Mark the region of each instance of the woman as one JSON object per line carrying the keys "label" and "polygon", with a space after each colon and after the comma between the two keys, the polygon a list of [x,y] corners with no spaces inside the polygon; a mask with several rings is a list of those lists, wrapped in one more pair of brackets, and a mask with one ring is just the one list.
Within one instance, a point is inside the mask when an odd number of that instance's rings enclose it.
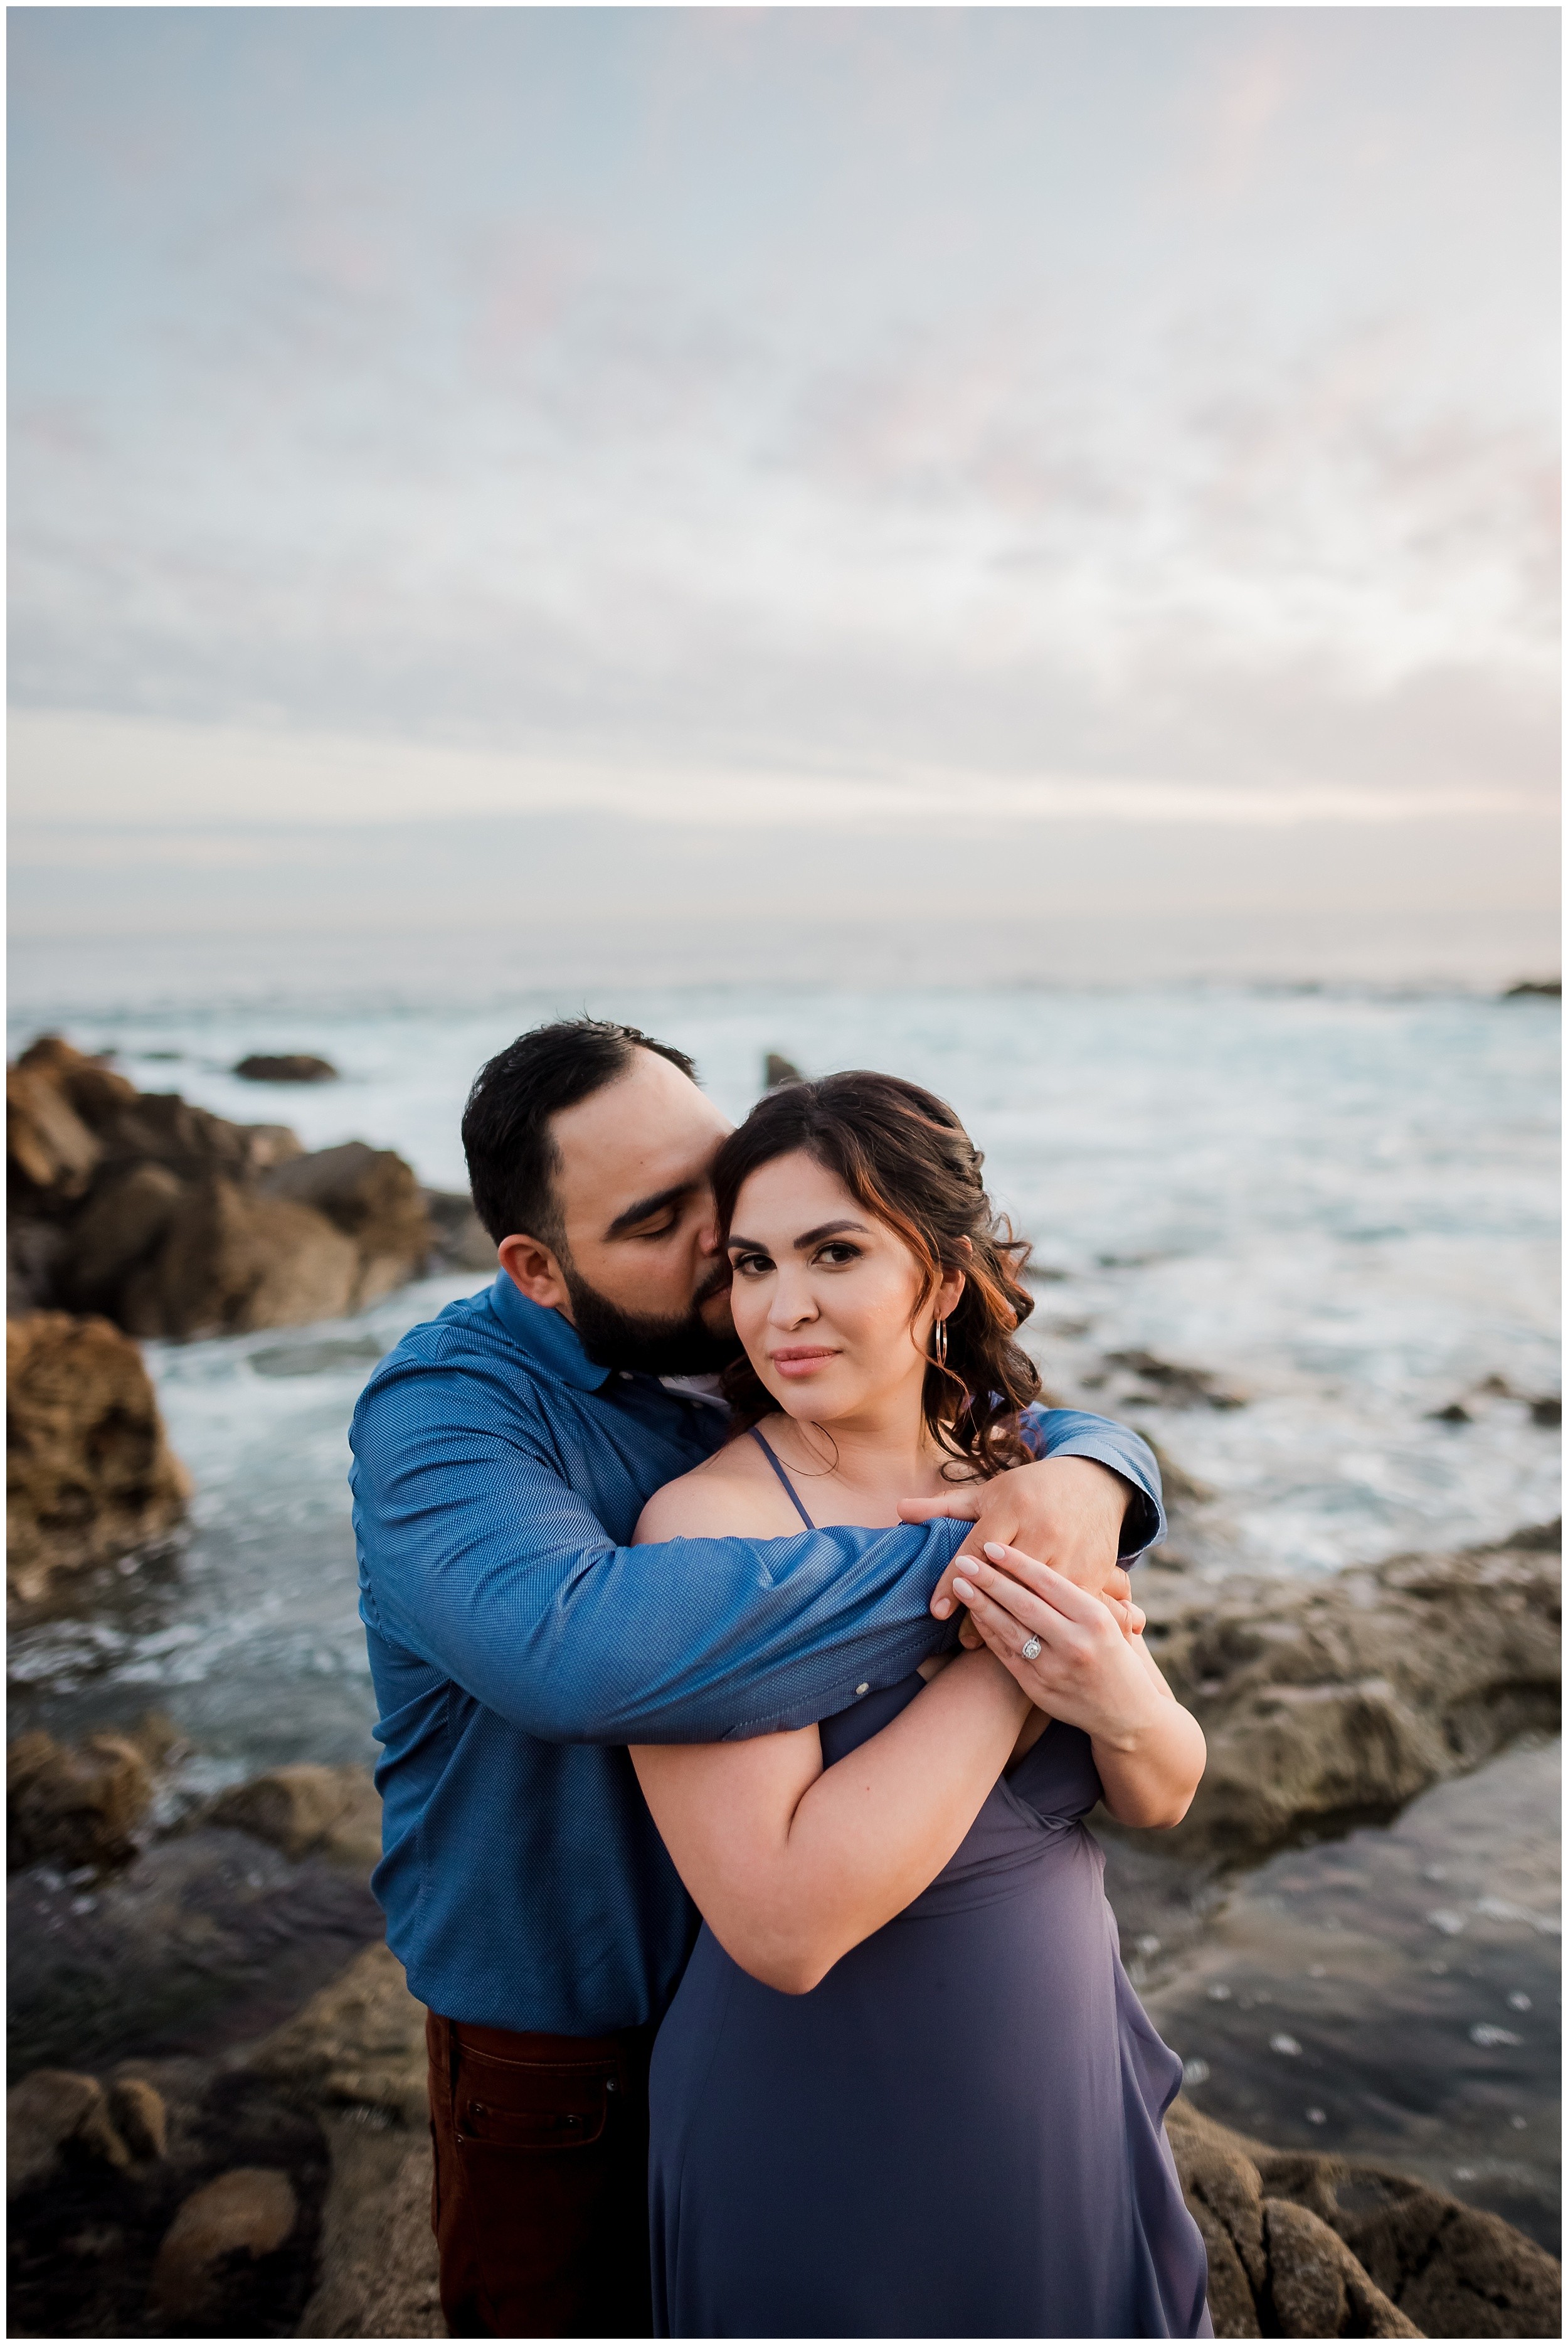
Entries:
{"label": "woman", "polygon": [[[1180,2066],[1155,2035],[1121,1971],[1098,1850],[1081,1822],[1098,1798],[1129,1824],[1171,1824],[1184,1813],[1204,1763],[1200,1731],[1103,1604],[1029,1559],[998,1548],[957,1587],[983,1641],[811,1728],[706,1747],[642,1746],[632,1753],[649,1806],[705,1924],[653,2053],[652,2211],[657,2325],[664,2335],[1209,2336],[1203,2248],[1183,2202],[1161,2124]],[[826,1524],[895,1524],[899,1498],[996,1472],[1027,1455],[1020,1416],[1039,1380],[1012,1334],[1031,1305],[1019,1276],[1027,1251],[996,1221],[974,1150],[950,1108],[916,1086],[877,1074],[845,1074],[771,1093],[723,1146],[714,1174],[744,1363],[730,1377],[738,1437],[648,1502],[639,1539],[735,1532],[765,1538]]]}

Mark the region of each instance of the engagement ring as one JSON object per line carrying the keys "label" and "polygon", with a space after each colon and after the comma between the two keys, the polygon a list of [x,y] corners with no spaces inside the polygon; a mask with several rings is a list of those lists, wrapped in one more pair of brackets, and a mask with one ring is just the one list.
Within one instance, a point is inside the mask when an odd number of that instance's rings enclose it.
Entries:
{"label": "engagement ring", "polygon": [[1031,1662],[1037,1658],[1042,1650],[1041,1640],[1037,1636],[1032,1635],[1021,1649],[1021,1658]]}

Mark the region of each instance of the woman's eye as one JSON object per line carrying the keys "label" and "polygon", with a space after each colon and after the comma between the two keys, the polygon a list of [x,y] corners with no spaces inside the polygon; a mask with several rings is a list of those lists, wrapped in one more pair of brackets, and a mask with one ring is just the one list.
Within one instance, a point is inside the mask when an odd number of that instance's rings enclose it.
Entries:
{"label": "woman's eye", "polygon": [[773,1267],[770,1259],[762,1254],[739,1254],[733,1258],[733,1267],[735,1274],[745,1277],[760,1275]]}
{"label": "woman's eye", "polygon": [[861,1249],[845,1242],[835,1242],[823,1246],[817,1259],[831,1267],[844,1266],[859,1259],[861,1254]]}

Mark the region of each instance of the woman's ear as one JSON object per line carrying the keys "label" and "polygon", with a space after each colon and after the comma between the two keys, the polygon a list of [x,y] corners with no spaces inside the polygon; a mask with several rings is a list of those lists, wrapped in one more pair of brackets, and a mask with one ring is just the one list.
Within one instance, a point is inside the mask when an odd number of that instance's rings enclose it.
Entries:
{"label": "woman's ear", "polygon": [[[935,1316],[945,1320],[956,1305],[966,1287],[966,1279],[963,1271],[954,1268],[945,1272],[936,1290],[935,1301]],[[968,1239],[960,1239],[959,1244],[964,1252],[972,1255],[973,1248]]]}

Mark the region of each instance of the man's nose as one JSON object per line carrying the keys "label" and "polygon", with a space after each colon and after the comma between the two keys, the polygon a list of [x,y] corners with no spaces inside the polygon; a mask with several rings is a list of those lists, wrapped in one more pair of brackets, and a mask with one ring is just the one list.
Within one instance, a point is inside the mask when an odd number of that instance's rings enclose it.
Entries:
{"label": "man's nose", "polygon": [[703,1217],[699,1225],[697,1242],[699,1253],[706,1257],[715,1255],[720,1250],[720,1234],[715,1208],[711,1199]]}

